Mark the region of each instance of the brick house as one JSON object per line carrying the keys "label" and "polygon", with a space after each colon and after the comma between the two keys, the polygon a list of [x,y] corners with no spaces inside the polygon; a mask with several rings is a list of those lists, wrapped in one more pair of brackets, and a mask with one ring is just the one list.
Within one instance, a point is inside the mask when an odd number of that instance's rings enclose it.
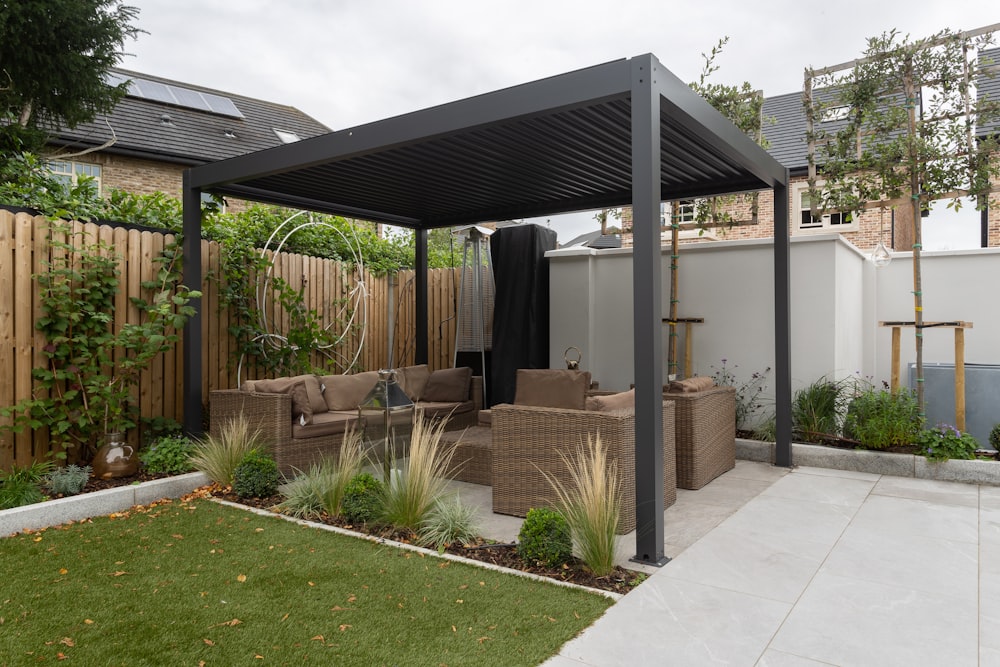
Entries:
{"label": "brick house", "polygon": [[[910,250],[910,241],[895,232],[895,225],[910,225],[909,210],[869,210],[853,221],[837,213],[824,216],[821,223],[813,222],[808,212],[806,121],[801,91],[764,99],[763,116],[775,122],[765,124],[763,130],[768,143],[768,152],[790,170],[789,203],[791,232],[793,236],[838,233],[862,250],[872,250],[881,238],[887,247],[902,251]],[[759,217],[754,225],[749,198],[741,198],[725,208],[739,224],[725,228],[706,229],[703,235],[691,230],[681,232],[681,240],[734,240],[773,237],[772,191],[759,192]],[[990,206],[981,215],[981,247],[1000,247],[1000,193],[990,195]],[[980,99],[1000,100],[1000,76],[978,81],[977,94]],[[622,246],[631,246],[631,209],[624,209],[622,213]],[[677,214],[681,223],[694,222],[694,208],[691,202],[680,202]],[[661,210],[661,219],[665,228],[661,236],[665,244],[669,243],[670,233],[666,228],[671,218],[671,203],[663,203]],[[979,137],[1000,131],[1000,123],[976,128]],[[1000,62],[1000,49],[992,49],[980,55]]]}
{"label": "brick house", "polygon": [[70,181],[81,174],[94,176],[102,193],[114,188],[141,194],[160,192],[180,199],[182,188],[182,173],[186,168],[255,151],[330,132],[329,128],[293,107],[120,69],[114,69],[110,77],[113,83],[129,81],[129,91],[111,113],[98,115],[93,121],[74,128],[56,130],[50,140],[50,166],[55,173]]}

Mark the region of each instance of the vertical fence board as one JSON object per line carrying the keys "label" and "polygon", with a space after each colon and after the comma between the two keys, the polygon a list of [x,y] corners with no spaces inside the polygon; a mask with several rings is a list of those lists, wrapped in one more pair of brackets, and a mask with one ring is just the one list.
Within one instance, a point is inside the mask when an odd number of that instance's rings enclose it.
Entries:
{"label": "vertical fence board", "polygon": [[[31,275],[31,242],[33,221],[30,216],[23,214],[16,215],[14,230],[14,246],[17,257],[14,267],[14,287],[13,292],[17,309],[14,318],[14,403],[30,397],[32,393],[33,324],[31,317],[31,307],[32,297],[35,287]],[[35,453],[32,449],[32,433],[26,430],[14,436],[15,448],[14,458],[17,465],[26,465],[30,463]]]}
{"label": "vertical fence board", "polygon": [[[14,287],[15,264],[19,260],[15,248],[14,230],[15,224],[14,215],[7,211],[0,211],[0,369],[3,369],[9,381],[0,382],[0,405],[5,406],[14,404],[14,383],[9,380],[16,377],[15,358],[15,333],[14,324],[17,308]],[[0,432],[0,470],[9,470],[15,459],[16,455],[14,435],[8,432]],[[10,424],[13,419],[0,417],[0,424]]]}

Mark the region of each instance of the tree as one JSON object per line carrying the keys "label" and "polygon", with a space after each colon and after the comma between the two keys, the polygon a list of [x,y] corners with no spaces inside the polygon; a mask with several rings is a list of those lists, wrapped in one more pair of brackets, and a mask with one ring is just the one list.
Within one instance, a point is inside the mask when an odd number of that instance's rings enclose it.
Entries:
{"label": "tree", "polygon": [[137,8],[121,4],[119,0],[20,0],[0,3],[0,148],[5,152],[38,149],[45,137],[45,132],[59,126],[71,128],[93,119],[98,113],[110,111],[127,90],[127,84],[110,85],[105,78],[109,70],[120,62],[126,40],[136,38],[141,31],[133,23],[139,12]]}
{"label": "tree", "polygon": [[[986,206],[992,181],[1000,175],[996,140],[992,138],[975,138],[975,126],[997,121],[999,108],[995,102],[975,100],[974,83],[988,72],[976,52],[992,41],[988,31],[957,33],[946,30],[931,37],[911,42],[894,31],[869,39],[863,58],[845,66],[806,72],[805,99],[810,150],[809,198],[814,219],[830,209],[855,216],[870,208],[896,207],[909,214],[913,256],[913,286],[916,339],[916,378],[918,402],[922,413],[924,405],[923,368],[923,288],[921,272],[921,213],[934,201],[948,198],[950,207],[958,207],[965,196],[976,196],[979,209]],[[821,119],[841,120],[835,132],[816,129]],[[818,104],[811,93],[814,85],[830,93],[828,102]],[[816,183],[819,168],[826,182],[821,187]]]}

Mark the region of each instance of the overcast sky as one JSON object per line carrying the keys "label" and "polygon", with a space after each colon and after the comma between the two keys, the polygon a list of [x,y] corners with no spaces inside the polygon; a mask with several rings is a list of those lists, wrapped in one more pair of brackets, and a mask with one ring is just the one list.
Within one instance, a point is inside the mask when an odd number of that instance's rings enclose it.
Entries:
{"label": "overcast sky", "polygon": [[[667,0],[561,1],[335,0],[127,0],[140,9],[138,25],[148,33],[128,45],[124,68],[294,106],[333,129],[341,129],[592,65],[651,52],[678,77],[688,82],[698,78],[705,54],[724,36],[730,37],[712,81],[734,84],[749,82],[768,96],[801,91],[804,68],[838,64],[861,56],[868,38],[893,29],[920,38],[945,29],[968,30],[1000,21],[996,0],[965,0],[959,3],[918,0],[878,0],[805,3],[791,0],[677,2]],[[570,233],[588,226],[579,215]]]}

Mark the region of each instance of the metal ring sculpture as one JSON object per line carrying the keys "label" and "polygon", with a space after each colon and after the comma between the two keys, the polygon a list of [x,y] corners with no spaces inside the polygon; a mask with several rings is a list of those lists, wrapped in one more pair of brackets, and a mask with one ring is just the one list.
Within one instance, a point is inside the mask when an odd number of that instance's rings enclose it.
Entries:
{"label": "metal ring sculpture", "polygon": [[[323,344],[314,340],[313,349],[329,359],[339,361],[349,370],[356,364],[360,356],[367,333],[368,320],[367,316],[368,294],[360,243],[355,232],[352,239],[337,227],[323,220],[313,220],[310,213],[310,220],[293,227],[283,235],[271,257],[280,253],[290,237],[299,230],[313,226],[324,226],[339,234],[350,251],[357,273],[357,280],[341,306],[324,330],[328,331],[345,316],[348,318],[331,342]],[[264,332],[254,337],[253,342],[264,341],[274,349],[291,345],[286,335],[272,330],[273,322],[268,322],[266,305],[274,268],[273,261],[267,259],[267,254],[272,243],[282,230],[300,216],[309,212],[299,211],[285,220],[272,232],[260,253],[261,258],[268,261],[268,267],[263,280],[257,279],[256,304],[260,327]],[[352,330],[360,330],[360,338],[353,356],[344,355],[336,350]],[[239,360],[237,371],[237,385],[241,384],[241,376],[245,353]]]}

